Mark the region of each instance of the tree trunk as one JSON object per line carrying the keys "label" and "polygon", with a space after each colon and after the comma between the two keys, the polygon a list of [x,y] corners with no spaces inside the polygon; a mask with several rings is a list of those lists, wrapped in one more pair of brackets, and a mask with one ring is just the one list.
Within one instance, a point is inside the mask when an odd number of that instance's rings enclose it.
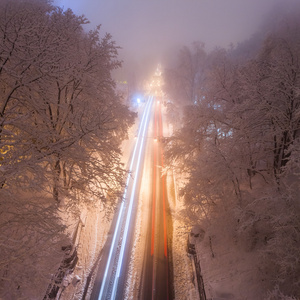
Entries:
{"label": "tree trunk", "polygon": [[59,203],[59,184],[60,176],[61,172],[60,159],[58,158],[55,164],[54,168],[53,185],[53,197],[55,201],[55,202]]}

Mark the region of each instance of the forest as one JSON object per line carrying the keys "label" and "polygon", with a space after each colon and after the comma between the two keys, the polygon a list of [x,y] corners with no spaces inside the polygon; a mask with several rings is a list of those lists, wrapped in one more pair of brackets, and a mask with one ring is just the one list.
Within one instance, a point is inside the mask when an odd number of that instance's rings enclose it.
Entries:
{"label": "forest", "polygon": [[[70,233],[68,216],[79,226],[81,212],[86,209],[100,208],[108,214],[112,211],[123,188],[126,171],[121,161],[121,142],[128,137],[128,130],[134,123],[136,114],[128,109],[117,89],[111,73],[122,66],[118,56],[119,48],[109,34],[102,32],[101,25],[87,32],[85,27],[89,21],[83,16],[78,16],[69,9],[64,10],[54,5],[51,0],[0,0],[0,299],[41,299],[52,291],[49,285],[62,262],[74,265],[77,260],[74,238]],[[189,223],[199,225],[205,234],[202,241],[207,243],[212,261],[218,259],[218,244],[251,262],[260,300],[300,300],[300,185],[300,9],[297,5],[288,11],[282,3],[268,15],[258,32],[244,42],[225,48],[207,50],[201,41],[182,47],[172,62],[164,66],[164,90],[166,95],[167,121],[173,128],[173,136],[163,139],[167,168],[175,170],[186,208],[183,213]]]}
{"label": "forest", "polygon": [[56,271],[66,252],[72,248],[72,237],[68,234],[65,216],[71,214],[75,218],[79,218],[81,206],[95,206],[100,205],[111,208],[123,185],[125,171],[120,161],[121,153],[120,146],[123,139],[127,137],[127,129],[133,124],[135,116],[124,104],[122,98],[117,94],[111,72],[122,65],[117,57],[118,48],[109,34],[102,34],[100,26],[88,32],[84,31],[84,26],[89,21],[82,16],[76,16],[70,9],[64,10],[55,6],[49,0],[35,1],[0,0],[0,217],[0,299],[43,299],[52,276]]}
{"label": "forest", "polygon": [[[211,254],[214,258],[214,246],[223,242],[222,246],[233,253],[242,253],[245,258],[251,256],[256,280],[260,288],[265,293],[259,295],[259,299],[300,299],[300,265],[299,260],[300,238],[300,188],[299,184],[300,166],[300,29],[299,6],[289,11],[282,5],[267,16],[260,30],[246,41],[228,49],[219,48],[207,51],[203,43],[198,42],[189,47],[185,46],[178,52],[177,59],[167,67],[164,73],[165,90],[170,100],[167,101],[168,121],[173,125],[174,133],[172,137],[165,139],[169,168],[174,168],[181,179],[181,194],[187,207],[186,212],[192,224],[199,224],[209,239]],[[244,290],[244,298],[248,292]],[[249,284],[249,290],[254,288]]]}

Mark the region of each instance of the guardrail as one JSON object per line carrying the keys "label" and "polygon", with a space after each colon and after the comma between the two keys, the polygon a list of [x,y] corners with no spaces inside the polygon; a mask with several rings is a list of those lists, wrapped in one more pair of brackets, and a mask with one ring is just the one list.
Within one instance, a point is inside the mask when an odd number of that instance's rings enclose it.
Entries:
{"label": "guardrail", "polygon": [[195,285],[198,292],[199,298],[201,300],[207,300],[205,291],[203,278],[201,272],[200,262],[198,259],[195,247],[195,240],[191,240],[190,237],[190,233],[187,242],[187,251],[190,256],[192,260],[194,274],[194,278],[196,278],[196,280]]}

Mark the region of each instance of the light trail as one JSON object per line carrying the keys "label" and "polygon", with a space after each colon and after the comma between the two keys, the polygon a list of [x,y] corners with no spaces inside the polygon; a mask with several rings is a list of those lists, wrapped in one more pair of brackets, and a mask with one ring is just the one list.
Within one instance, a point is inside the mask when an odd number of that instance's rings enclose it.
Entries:
{"label": "light trail", "polygon": [[122,265],[124,253],[128,235],[128,231],[131,218],[133,202],[137,183],[140,166],[142,152],[145,138],[145,133],[146,131],[149,118],[149,111],[152,106],[153,97],[147,102],[148,107],[146,109],[146,119],[143,125],[143,127],[142,140],[140,145],[137,164],[136,169],[136,174],[135,174],[133,186],[130,199],[130,202],[127,214],[126,222],[123,235],[122,242],[119,259],[118,262],[118,266],[116,274],[114,281],[112,295],[112,299],[114,299],[116,295],[118,282]]}
{"label": "light trail", "polygon": [[[165,176],[166,175],[162,174],[162,180],[163,198],[163,216],[164,234],[164,254],[166,258],[167,256],[167,233],[166,208],[166,200],[165,181]],[[163,137],[163,128],[162,121],[161,106],[159,106],[159,121],[160,133],[160,137]],[[162,171],[163,173],[164,163],[163,148],[161,145],[161,165]]]}
{"label": "light trail", "polygon": [[[151,246],[152,268],[152,286],[151,299],[161,299],[168,300],[169,298],[168,258],[167,239],[167,216],[166,211],[167,207],[166,182],[165,174],[163,174],[164,162],[163,147],[163,143],[154,143],[153,154],[153,188],[152,211],[152,223]],[[154,136],[160,140],[163,136],[163,127],[161,106],[158,100],[155,106],[154,121]],[[161,280],[161,271],[164,275],[163,284],[157,280]],[[157,193],[159,191],[159,196]]]}
{"label": "light trail", "polygon": [[[157,144],[154,144],[153,159],[153,187],[152,211],[152,226],[151,245],[151,255],[155,254],[154,253],[154,247],[155,229],[155,217],[156,197],[156,169],[157,165],[156,158],[156,151],[155,147],[157,147]],[[157,140],[157,117],[156,106],[155,104],[154,123],[154,139]]]}
{"label": "light trail", "polygon": [[[166,278],[167,294],[167,299],[165,300],[169,300],[169,285],[168,270],[168,266],[167,247],[167,228],[166,209],[166,193],[165,186],[166,188],[165,178],[165,174],[162,174],[162,179],[163,199],[163,215],[164,235],[164,254],[166,258],[166,274],[167,274]],[[159,113],[160,133],[161,138],[163,135],[163,127],[162,120],[161,105],[159,108]],[[161,162],[162,172],[164,167],[164,162],[163,147],[161,147]]]}
{"label": "light trail", "polygon": [[[153,153],[153,189],[152,210],[152,225],[151,246],[151,256],[153,257],[152,270],[152,286],[151,299],[153,300],[154,298],[155,284],[155,262],[154,257],[155,237],[155,224],[156,196],[156,182],[157,162],[157,152],[158,144],[154,142]],[[155,104],[154,123],[154,134],[155,140],[156,142],[158,137],[157,128],[157,103]]]}
{"label": "light trail", "polygon": [[[132,192],[130,200],[129,211],[129,217],[127,216],[125,228],[123,235],[121,251],[118,260],[117,275],[115,278],[113,286],[112,299],[114,299],[116,294],[118,281],[123,258],[125,245],[127,240],[129,223],[131,215],[134,195],[139,169],[140,159],[141,155],[141,151],[143,147],[144,142],[145,130],[146,130],[149,117],[149,112],[151,105],[152,107],[153,96],[149,98],[147,104],[142,117],[141,124],[139,128],[137,140],[135,145],[133,154],[131,159],[131,163],[129,169],[129,173],[126,182],[126,184],[120,207],[112,242],[109,253],[108,259],[106,265],[104,274],[99,295],[98,300],[102,300],[104,295],[104,291],[106,284],[108,271],[111,266],[111,262],[113,254],[116,244],[117,240],[117,236],[121,227],[121,221],[123,212],[125,208],[125,201],[127,194],[129,181],[131,176],[131,173],[133,169],[133,165],[136,159],[136,154],[139,143],[140,145],[140,149],[138,157],[137,169],[137,173],[134,179],[134,183]],[[139,142],[142,136],[142,143]]]}

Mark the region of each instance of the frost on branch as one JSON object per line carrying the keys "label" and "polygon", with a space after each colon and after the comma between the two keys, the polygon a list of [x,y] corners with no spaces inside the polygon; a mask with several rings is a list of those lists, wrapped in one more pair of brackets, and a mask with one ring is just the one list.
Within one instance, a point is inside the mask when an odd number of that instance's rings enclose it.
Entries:
{"label": "frost on branch", "polygon": [[[228,249],[232,259],[241,258],[235,272],[247,261],[246,270],[255,274],[257,286],[251,290],[261,291],[258,297],[272,299],[288,299],[299,298],[300,284],[299,252],[300,244],[299,218],[300,210],[299,200],[300,122],[300,39],[299,7],[295,7],[294,12],[276,19],[281,25],[275,24],[245,43],[255,52],[244,54],[242,45],[230,50],[218,49],[204,55],[206,64],[199,64],[200,58],[196,48],[183,49],[178,58],[177,64],[165,72],[166,91],[172,101],[171,108],[184,104],[184,111],[181,125],[168,140],[166,154],[169,165],[177,169],[177,174],[184,174],[182,180],[185,184],[181,190],[192,224],[201,223],[208,236],[212,237],[210,243],[216,255],[211,261],[212,266]],[[209,253],[208,240],[201,244],[206,245]],[[225,272],[219,264],[219,273]],[[272,291],[267,295],[266,290]]]}
{"label": "frost on branch", "polygon": [[[127,137],[127,129],[132,124],[134,116],[123,103],[115,91],[115,85],[110,72],[121,65],[116,56],[118,49],[108,33],[101,38],[99,26],[87,34],[82,27],[88,21],[83,17],[78,17],[70,10],[65,11],[52,5],[50,1],[36,1],[0,0],[0,199],[0,261],[0,295],[6,299],[23,297],[32,299],[41,297],[41,289],[45,293],[50,277],[49,271],[58,266],[63,253],[59,250],[66,240],[65,229],[58,215],[63,216],[67,209],[77,212],[79,203],[92,206],[101,202],[111,208],[123,184],[125,171],[120,161],[121,152],[120,147],[122,140]],[[37,289],[28,287],[27,278],[34,283],[33,276],[41,280]],[[54,255],[59,261],[51,262]],[[38,275],[44,265],[43,274]]]}

